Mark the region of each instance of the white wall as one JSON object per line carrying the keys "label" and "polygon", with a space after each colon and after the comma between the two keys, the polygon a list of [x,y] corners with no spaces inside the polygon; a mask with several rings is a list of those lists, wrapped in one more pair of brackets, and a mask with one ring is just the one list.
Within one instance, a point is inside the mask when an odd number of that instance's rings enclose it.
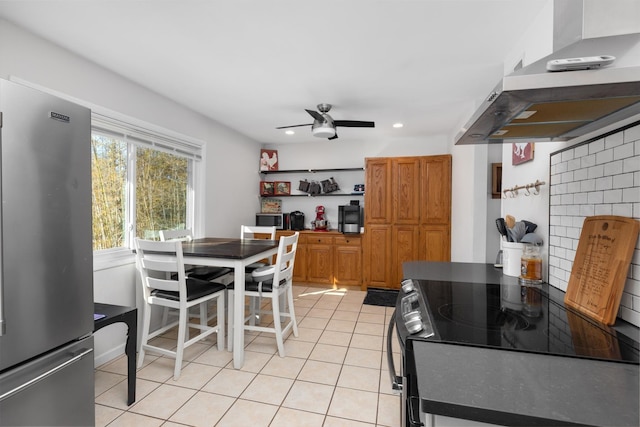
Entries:
{"label": "white wall", "polygon": [[[0,18],[0,78],[16,77],[61,93],[205,142],[205,161],[204,218],[199,230],[201,235],[236,236],[241,223],[251,223],[258,204],[257,197],[237,197],[238,194],[254,194],[257,189],[257,162],[259,147],[257,143],[229,129],[145,88],[34,35]],[[94,294],[97,301],[131,306],[135,305],[135,282],[136,274],[133,263],[125,266],[94,272]],[[96,355],[98,364],[112,356],[114,350],[122,354],[124,346],[124,328],[115,327],[103,330],[96,334]]]}

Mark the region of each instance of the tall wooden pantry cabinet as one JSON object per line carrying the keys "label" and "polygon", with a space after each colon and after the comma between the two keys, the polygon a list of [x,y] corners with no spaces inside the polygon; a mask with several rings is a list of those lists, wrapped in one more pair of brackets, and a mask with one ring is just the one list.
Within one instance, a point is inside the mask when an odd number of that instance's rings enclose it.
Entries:
{"label": "tall wooden pantry cabinet", "polygon": [[399,288],[402,278],[402,262],[415,260],[450,261],[451,197],[451,155],[438,155],[434,156],[379,158],[365,158],[365,232],[363,236],[363,287]]}

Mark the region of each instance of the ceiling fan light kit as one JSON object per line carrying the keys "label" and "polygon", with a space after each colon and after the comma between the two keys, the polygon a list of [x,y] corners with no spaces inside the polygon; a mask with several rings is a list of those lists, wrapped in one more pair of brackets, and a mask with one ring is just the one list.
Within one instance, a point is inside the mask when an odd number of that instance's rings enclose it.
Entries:
{"label": "ceiling fan light kit", "polygon": [[313,136],[323,138],[330,138],[336,135],[336,129],[327,124],[322,124],[320,125],[312,128],[312,132]]}
{"label": "ceiling fan light kit", "polygon": [[314,122],[311,124],[303,124],[278,127],[275,129],[282,129],[312,125],[312,135],[316,137],[327,138],[330,140],[339,138],[338,137],[336,129],[337,126],[348,127],[376,127],[373,121],[338,120],[334,120],[328,113],[332,106],[333,105],[324,103],[317,106],[318,111],[305,109],[306,112],[314,118]]}

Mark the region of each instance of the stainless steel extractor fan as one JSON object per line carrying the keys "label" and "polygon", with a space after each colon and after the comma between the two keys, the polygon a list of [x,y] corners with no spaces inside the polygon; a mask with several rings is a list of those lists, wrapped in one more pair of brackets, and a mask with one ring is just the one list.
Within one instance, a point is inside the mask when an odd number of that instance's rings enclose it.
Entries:
{"label": "stainless steel extractor fan", "polygon": [[310,124],[302,124],[278,127],[275,129],[283,129],[297,127],[308,126],[312,126],[312,134],[317,137],[324,138],[331,140],[338,138],[336,127],[367,127],[371,128],[375,127],[374,121],[337,120],[334,120],[328,113],[333,105],[324,103],[317,105],[317,111],[306,109],[304,110],[313,117],[314,121]]}

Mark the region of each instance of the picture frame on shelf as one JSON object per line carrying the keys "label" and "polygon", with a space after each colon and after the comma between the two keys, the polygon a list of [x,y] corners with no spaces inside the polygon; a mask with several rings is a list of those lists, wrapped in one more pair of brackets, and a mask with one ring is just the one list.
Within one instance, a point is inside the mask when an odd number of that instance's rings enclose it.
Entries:
{"label": "picture frame on shelf", "polygon": [[261,201],[261,213],[281,213],[282,211],[281,203],[282,203],[280,199],[270,198],[263,198]]}
{"label": "picture frame on shelf", "polygon": [[260,195],[263,196],[269,196],[274,195],[275,187],[274,182],[266,181],[261,181],[260,184]]}
{"label": "picture frame on shelf", "polygon": [[275,190],[274,194],[277,195],[290,195],[291,187],[291,183],[288,181],[276,181],[275,184]]}
{"label": "picture frame on shelf", "polygon": [[260,152],[260,171],[276,171],[279,169],[278,162],[278,155],[277,150],[261,149]]}

